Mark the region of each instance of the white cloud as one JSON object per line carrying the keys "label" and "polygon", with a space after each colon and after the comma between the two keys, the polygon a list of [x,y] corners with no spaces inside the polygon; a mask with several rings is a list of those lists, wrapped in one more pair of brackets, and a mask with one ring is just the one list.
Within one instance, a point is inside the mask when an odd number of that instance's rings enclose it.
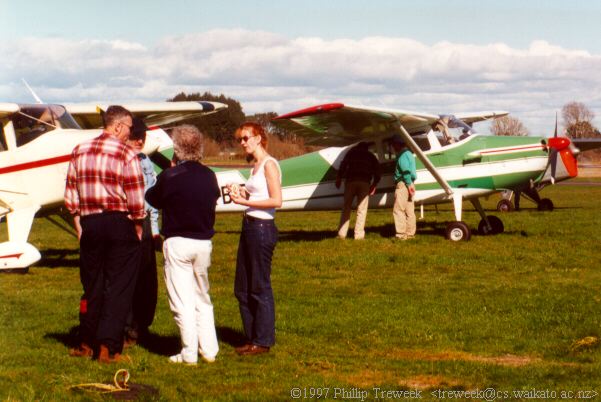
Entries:
{"label": "white cloud", "polygon": [[29,102],[31,98],[19,81],[25,77],[46,102],[163,100],[182,91],[223,93],[240,101],[246,113],[273,111],[282,113],[324,102],[340,101],[349,103],[442,113],[483,110],[508,110],[523,121],[533,134],[548,134],[553,127],[555,114],[567,101],[582,101],[601,117],[601,56],[577,49],[565,49],[544,41],[534,41],[527,49],[516,49],[502,43],[479,45],[445,42],[427,45],[408,38],[370,37],[359,40],[343,39],[327,40],[314,37],[287,38],[273,33],[235,29],[213,31],[165,38],[152,47],[126,41],[72,40],[52,38],[25,38],[0,44],[0,96],[2,101]]}

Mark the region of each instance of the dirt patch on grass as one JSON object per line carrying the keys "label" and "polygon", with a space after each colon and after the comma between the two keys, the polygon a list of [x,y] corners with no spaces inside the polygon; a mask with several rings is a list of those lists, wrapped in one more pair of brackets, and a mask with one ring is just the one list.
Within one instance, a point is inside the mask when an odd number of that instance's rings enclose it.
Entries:
{"label": "dirt patch on grass", "polygon": [[400,386],[409,389],[418,389],[423,390],[428,389],[446,387],[459,387],[462,383],[457,380],[448,378],[442,376],[420,375],[414,376],[407,378],[399,378],[394,372],[378,370],[364,370],[359,372],[344,376],[340,373],[336,374],[336,379],[340,381],[346,382],[356,387],[363,389],[368,389],[386,384],[390,384]]}
{"label": "dirt patch on grass", "polygon": [[406,386],[407,388],[414,389],[418,389],[422,390],[436,388],[455,388],[459,387],[463,388],[462,384],[458,381],[441,376],[419,375],[400,381],[400,385]]}
{"label": "dirt patch on grass", "polygon": [[399,349],[395,349],[385,354],[386,356],[403,360],[445,361],[453,361],[457,360],[484,363],[506,366],[517,367],[543,362],[541,358],[530,356],[519,356],[510,354],[499,356],[482,356],[460,351],[444,351],[440,352],[420,350]]}

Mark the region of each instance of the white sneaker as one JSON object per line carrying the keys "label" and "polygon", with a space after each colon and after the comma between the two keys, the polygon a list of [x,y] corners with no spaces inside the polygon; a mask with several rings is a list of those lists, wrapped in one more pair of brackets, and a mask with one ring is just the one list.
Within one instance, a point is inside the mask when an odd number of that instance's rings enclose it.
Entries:
{"label": "white sneaker", "polygon": [[201,357],[205,362],[209,363],[213,363],[217,360],[216,359],[214,356],[212,357],[201,355]]}
{"label": "white sneaker", "polygon": [[189,365],[196,365],[197,363],[196,361],[188,362],[190,361],[185,361],[182,356],[181,353],[180,354],[174,355],[169,357],[169,361],[172,363],[183,363]]}

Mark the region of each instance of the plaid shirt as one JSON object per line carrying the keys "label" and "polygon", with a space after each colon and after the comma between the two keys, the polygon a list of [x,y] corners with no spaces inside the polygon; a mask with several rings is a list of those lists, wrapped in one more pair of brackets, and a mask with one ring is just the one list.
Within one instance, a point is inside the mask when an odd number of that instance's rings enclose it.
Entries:
{"label": "plaid shirt", "polygon": [[76,146],[72,153],[67,175],[65,194],[65,205],[71,214],[84,216],[109,211],[129,212],[130,218],[136,220],[145,218],[144,197],[144,180],[140,164],[136,153],[124,143],[104,131],[100,136]]}

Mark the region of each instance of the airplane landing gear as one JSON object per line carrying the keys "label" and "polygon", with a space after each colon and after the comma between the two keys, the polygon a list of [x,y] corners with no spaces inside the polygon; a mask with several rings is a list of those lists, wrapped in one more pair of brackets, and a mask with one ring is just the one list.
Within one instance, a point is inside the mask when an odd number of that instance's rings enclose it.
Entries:
{"label": "airplane landing gear", "polygon": [[[492,235],[502,233],[504,230],[504,226],[501,220],[495,216],[487,216],[478,199],[470,200],[478,212],[482,219],[479,223],[478,228],[478,233],[482,235]],[[508,200],[504,200],[509,202],[510,205],[512,203]]]}
{"label": "airplane landing gear", "polygon": [[497,211],[502,212],[510,212],[514,210],[514,207],[512,203],[509,199],[503,199],[498,202],[497,207]]}
{"label": "airplane landing gear", "polygon": [[446,234],[446,239],[453,241],[468,241],[471,236],[471,232],[468,226],[464,222],[460,221],[455,221],[457,222],[452,222],[447,225]]}
{"label": "airplane landing gear", "polygon": [[539,200],[537,209],[540,211],[553,211],[554,207],[554,206],[553,202],[549,199],[547,198],[546,198]]}
{"label": "airplane landing gear", "polygon": [[492,235],[496,234],[503,233],[504,229],[504,226],[502,222],[498,217],[494,216],[487,216],[488,221],[488,225],[486,221],[487,220],[483,219],[479,222],[478,229],[478,233],[481,235]]}

